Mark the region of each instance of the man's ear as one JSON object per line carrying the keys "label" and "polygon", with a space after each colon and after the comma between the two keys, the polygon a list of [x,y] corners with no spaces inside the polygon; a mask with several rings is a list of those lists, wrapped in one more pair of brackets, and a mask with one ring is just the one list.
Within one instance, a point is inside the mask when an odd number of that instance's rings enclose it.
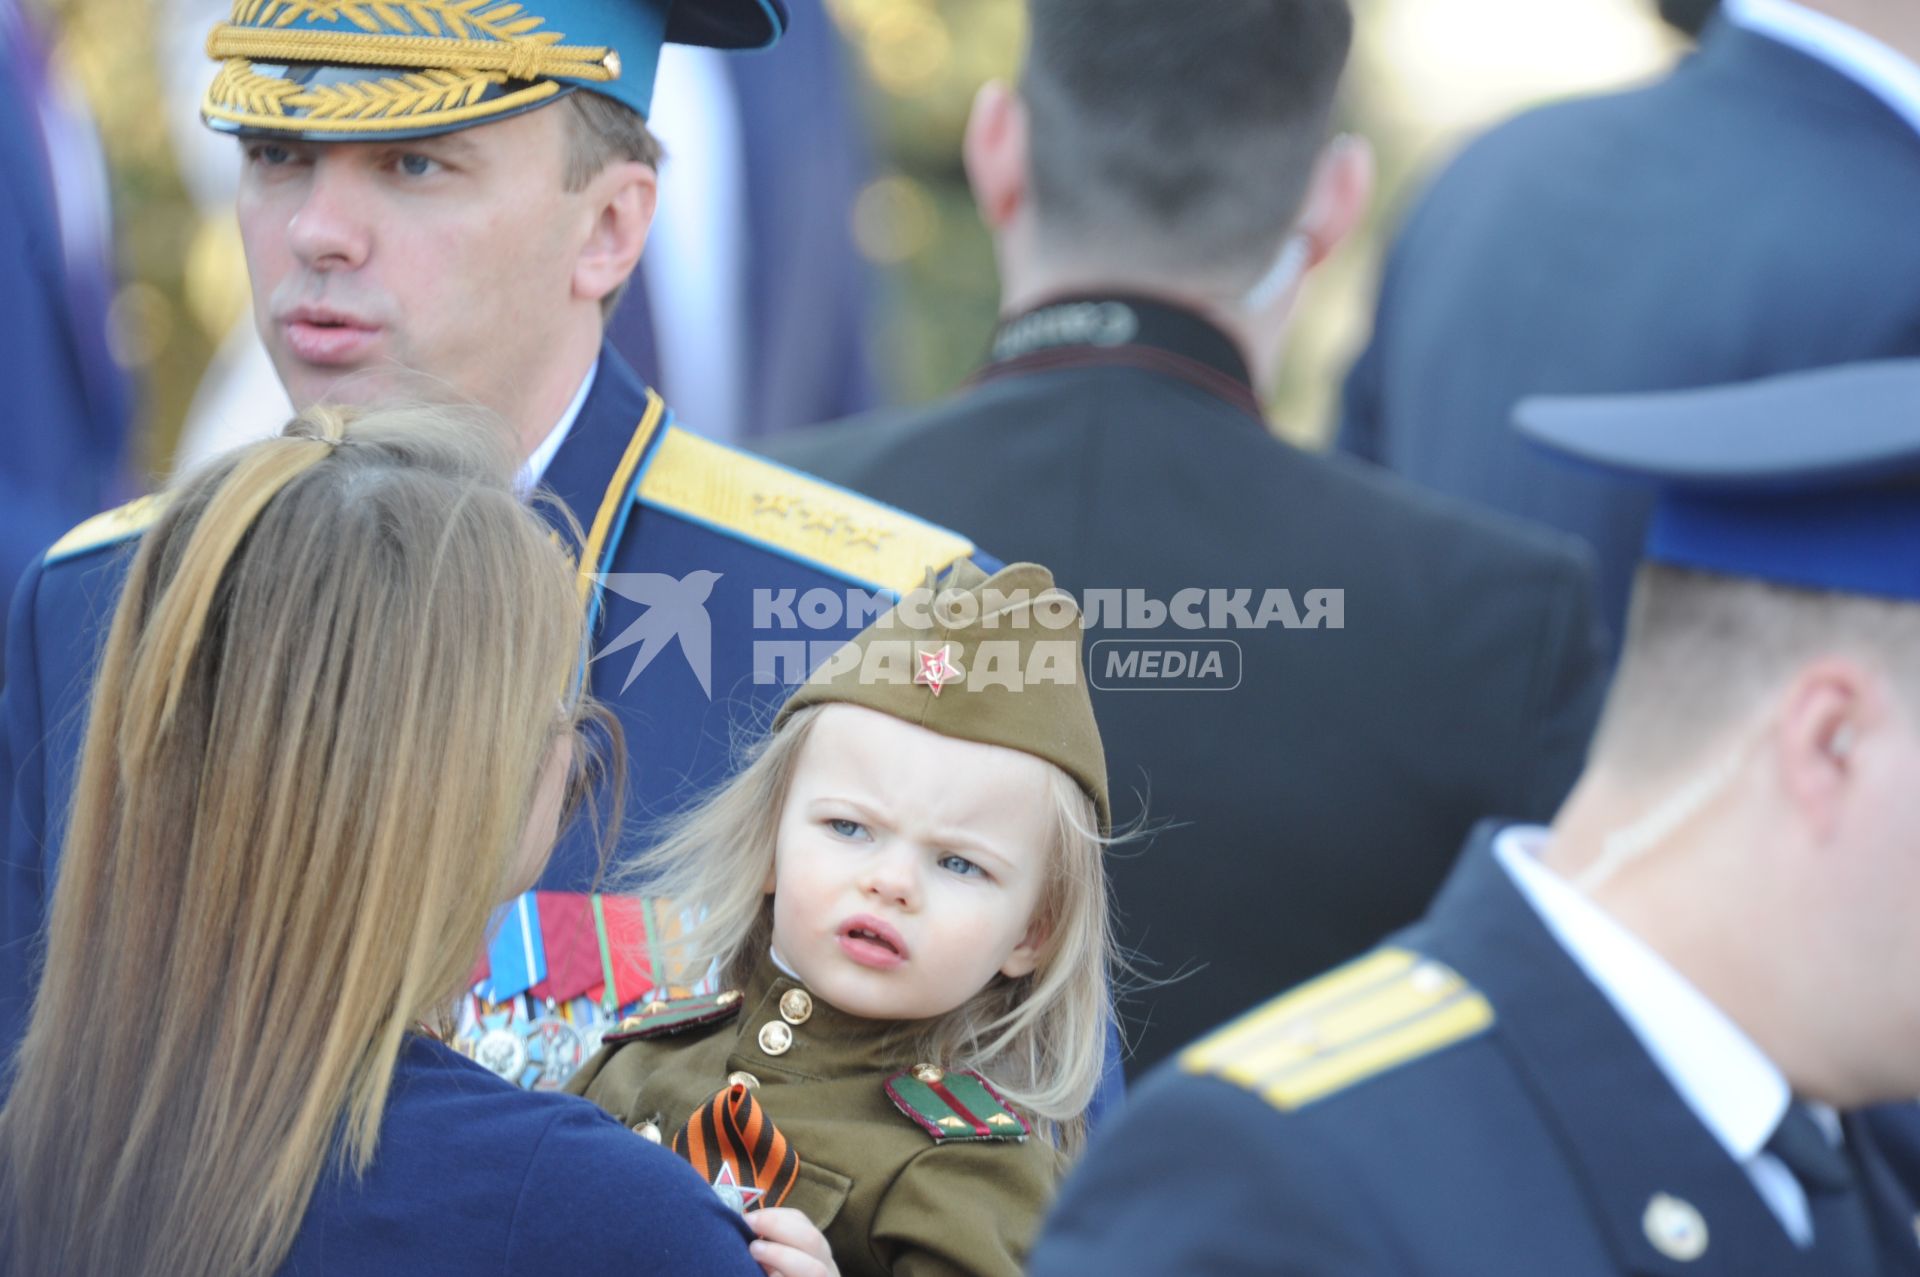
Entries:
{"label": "man's ear", "polygon": [[1858,771],[1858,756],[1890,722],[1889,690],[1883,680],[1853,661],[1828,657],[1805,666],[1787,687],[1772,735],[1771,746],[1787,798],[1818,841],[1825,842],[1836,830]]}
{"label": "man's ear", "polygon": [[1017,978],[1030,974],[1036,970],[1050,940],[1053,927],[1052,919],[1037,916],[1030,925],[1020,943],[1012,950],[1000,969],[1000,973],[1009,978]]}
{"label": "man's ear", "polygon": [[1002,232],[1028,201],[1029,149],[1028,115],[1024,103],[1010,86],[998,80],[984,84],[975,97],[963,140],[963,160],[977,208],[989,230]]}
{"label": "man's ear", "polygon": [[657,174],[651,166],[631,160],[612,163],[589,184],[587,196],[594,219],[577,257],[573,278],[574,296],[597,303],[623,285],[636,269],[646,242],[657,205]]}
{"label": "man's ear", "polygon": [[1305,237],[1309,246],[1308,270],[1324,261],[1359,225],[1371,203],[1374,185],[1374,163],[1371,145],[1359,136],[1345,134],[1335,137],[1319,155],[1294,230]]}

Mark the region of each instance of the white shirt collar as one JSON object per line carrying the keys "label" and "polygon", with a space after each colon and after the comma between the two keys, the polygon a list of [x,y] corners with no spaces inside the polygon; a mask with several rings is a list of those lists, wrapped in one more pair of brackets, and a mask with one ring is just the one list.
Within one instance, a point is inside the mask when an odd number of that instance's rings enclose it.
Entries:
{"label": "white shirt collar", "polygon": [[785,960],[770,943],[769,948],[769,956],[776,968],[789,978],[799,982],[802,978]]}
{"label": "white shirt collar", "polygon": [[530,494],[541,481],[564,442],[583,407],[597,374],[600,361],[596,358],[560,419],[524,463],[516,478],[516,489],[523,495]]}
{"label": "white shirt collar", "polygon": [[1722,0],[1721,10],[1729,21],[1799,50],[1855,81],[1882,101],[1920,132],[1920,64],[1863,31],[1789,0]]}
{"label": "white shirt collar", "polygon": [[1791,1088],[1781,1071],[1721,1010],[1648,945],[1537,859],[1549,835],[1543,826],[1515,826],[1502,831],[1493,843],[1494,854],[1562,946],[1617,1010],[1685,1102],[1737,1162],[1745,1164],[1761,1152],[1787,1110]]}

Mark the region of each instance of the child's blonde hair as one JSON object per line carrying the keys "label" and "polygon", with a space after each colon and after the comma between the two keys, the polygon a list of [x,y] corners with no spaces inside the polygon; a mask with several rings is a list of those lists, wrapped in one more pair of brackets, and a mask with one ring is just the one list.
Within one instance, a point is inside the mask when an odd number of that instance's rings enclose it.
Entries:
{"label": "child's blonde hair", "polygon": [[344,1167],[363,1172],[372,1160],[396,1058],[410,1029],[452,1003],[514,874],[542,772],[584,708],[575,699],[584,620],[574,571],[546,525],[512,493],[515,457],[504,428],[449,408],[349,413],[314,409],[277,437],[231,454],[186,480],[138,547],[103,651],[52,908],[45,969],[0,1126],[1,1268],[28,1273],[269,1274],[280,1268],[335,1144]]}
{"label": "child's blonde hair", "polygon": [[[986,988],[934,1023],[913,1047],[916,1058],[980,1071],[1014,1104],[1051,1126],[1058,1145],[1071,1156],[1085,1144],[1085,1112],[1101,1081],[1112,1008],[1110,977],[1118,962],[1102,858],[1107,844],[1090,794],[1062,769],[1049,763],[1053,815],[1046,880],[1037,910],[1051,930],[1035,971],[1015,980],[998,975]],[[736,775],[666,827],[662,836],[628,864],[618,878],[622,889],[668,899],[697,919],[665,955],[685,979],[697,980],[716,967],[723,984],[741,987],[772,942],[772,907],[764,888],[774,867],[780,818],[800,758],[825,704],[801,708],[750,747]]]}

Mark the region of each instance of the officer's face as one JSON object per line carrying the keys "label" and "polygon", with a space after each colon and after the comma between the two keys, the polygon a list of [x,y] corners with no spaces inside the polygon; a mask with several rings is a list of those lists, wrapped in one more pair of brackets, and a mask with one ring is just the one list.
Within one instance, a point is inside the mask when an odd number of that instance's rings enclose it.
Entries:
{"label": "officer's face", "polygon": [[908,1020],[945,1014],[979,992],[998,974],[1017,976],[1031,972],[1042,936],[1031,924],[1043,889],[1052,817],[1049,764],[1018,751],[953,739],[871,710],[837,704],[822,711],[804,747],[780,821],[774,878],[774,947],[814,993],[845,1012],[870,1018]]}
{"label": "officer's face", "polygon": [[[561,341],[573,341],[582,319],[570,287],[579,244],[592,227],[584,196],[563,190],[564,121],[555,110],[543,110],[440,136],[409,141],[319,144],[252,139],[245,142],[238,210],[260,334],[297,409],[321,400],[351,402],[454,397],[478,401],[519,424],[533,402],[546,403]],[[576,384],[584,366],[566,374]]]}

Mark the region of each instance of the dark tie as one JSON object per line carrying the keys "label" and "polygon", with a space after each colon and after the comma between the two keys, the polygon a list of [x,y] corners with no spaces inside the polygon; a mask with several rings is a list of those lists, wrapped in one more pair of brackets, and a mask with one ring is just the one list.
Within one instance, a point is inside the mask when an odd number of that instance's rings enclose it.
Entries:
{"label": "dark tie", "polygon": [[1814,1235],[1811,1254],[1820,1273],[1834,1277],[1863,1277],[1881,1272],[1870,1215],[1851,1160],[1842,1148],[1835,1146],[1803,1103],[1794,1101],[1765,1148],[1793,1172],[1807,1196]]}

